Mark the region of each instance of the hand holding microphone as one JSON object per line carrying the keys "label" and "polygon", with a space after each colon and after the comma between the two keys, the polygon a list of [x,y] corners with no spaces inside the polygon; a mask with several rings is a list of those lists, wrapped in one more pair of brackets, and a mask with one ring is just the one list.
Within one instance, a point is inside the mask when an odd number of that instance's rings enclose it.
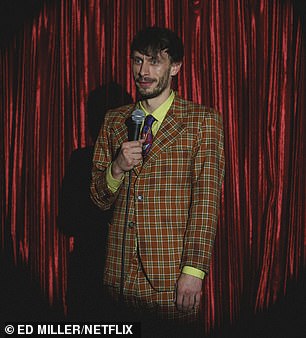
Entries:
{"label": "hand holding microphone", "polygon": [[143,123],[145,117],[145,113],[141,110],[137,108],[132,114],[130,122],[128,125],[128,142],[124,142],[121,146],[120,150],[116,158],[113,162],[112,167],[112,174],[115,179],[120,179],[124,173],[124,172],[129,171],[135,166],[139,164],[142,159],[142,145],[145,140],[138,140],[142,123]]}

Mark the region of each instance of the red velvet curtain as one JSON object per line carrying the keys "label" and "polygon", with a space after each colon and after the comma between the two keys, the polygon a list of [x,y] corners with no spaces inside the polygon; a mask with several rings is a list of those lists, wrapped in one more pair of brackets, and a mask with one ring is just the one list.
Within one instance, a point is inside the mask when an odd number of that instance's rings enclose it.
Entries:
{"label": "red velvet curtain", "polygon": [[210,275],[206,278],[203,302],[206,330],[220,326],[226,320],[234,321],[239,315],[243,301],[254,312],[269,306],[285,293],[289,281],[298,278],[305,266],[305,144],[303,140],[303,130],[306,125],[305,53],[301,19],[292,1],[244,0],[231,1],[179,0],[84,0],[44,2],[40,12],[19,31],[1,51],[1,251],[10,253],[16,265],[24,265],[40,283],[51,304],[60,302],[66,310],[67,274],[67,255],[73,248],[72,239],[59,232],[57,224],[58,198],[66,165],[73,149],[88,146],[91,142],[88,130],[86,109],[88,96],[97,87],[112,81],[122,85],[135,99],[135,93],[129,60],[129,43],[136,32],[147,25],[160,25],[173,29],[183,38],[186,54],[183,68],[178,78],[177,89],[183,97],[214,107],[222,112],[225,127],[226,173],[222,196],[220,218]]}

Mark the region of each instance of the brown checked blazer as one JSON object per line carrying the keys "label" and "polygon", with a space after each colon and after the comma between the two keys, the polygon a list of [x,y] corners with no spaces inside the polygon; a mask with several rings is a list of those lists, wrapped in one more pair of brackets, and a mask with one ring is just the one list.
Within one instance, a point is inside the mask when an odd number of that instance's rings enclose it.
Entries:
{"label": "brown checked blazer", "polygon": [[[155,137],[149,154],[146,159],[132,170],[132,179],[126,244],[125,267],[127,272],[136,251],[144,272],[152,288],[158,291],[173,291],[182,268],[187,265],[207,272],[215,237],[221,187],[224,173],[223,128],[221,116],[215,111],[182,99],[176,96],[172,105]],[[107,113],[96,144],[93,161],[93,173],[91,189],[92,198],[97,205],[104,210],[114,207],[113,218],[109,226],[109,233],[105,274],[104,280],[105,284],[120,287],[121,251],[125,214],[126,192],[128,181],[128,172],[118,192],[112,193],[107,186],[105,172],[122,143],[127,140],[127,128],[125,123],[135,108],[132,104],[112,110]]]}

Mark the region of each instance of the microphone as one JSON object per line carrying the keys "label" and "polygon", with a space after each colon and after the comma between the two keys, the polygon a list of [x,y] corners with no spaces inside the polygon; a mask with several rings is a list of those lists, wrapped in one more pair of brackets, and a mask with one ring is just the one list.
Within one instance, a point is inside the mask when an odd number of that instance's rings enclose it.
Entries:
{"label": "microphone", "polygon": [[134,141],[139,139],[139,137],[141,126],[145,118],[145,114],[142,110],[138,109],[137,109],[132,113],[131,117],[130,122],[128,126],[128,140],[130,141]]}

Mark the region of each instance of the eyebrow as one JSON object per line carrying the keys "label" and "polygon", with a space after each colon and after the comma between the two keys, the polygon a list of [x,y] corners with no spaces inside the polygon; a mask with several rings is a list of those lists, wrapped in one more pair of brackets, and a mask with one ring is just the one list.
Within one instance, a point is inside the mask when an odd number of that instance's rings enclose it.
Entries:
{"label": "eyebrow", "polygon": [[140,55],[132,55],[130,56],[132,60],[133,59],[137,59],[135,58],[143,60],[144,58],[144,56],[148,58],[150,60],[160,60],[164,58],[159,54],[155,55],[150,55],[142,54]]}

